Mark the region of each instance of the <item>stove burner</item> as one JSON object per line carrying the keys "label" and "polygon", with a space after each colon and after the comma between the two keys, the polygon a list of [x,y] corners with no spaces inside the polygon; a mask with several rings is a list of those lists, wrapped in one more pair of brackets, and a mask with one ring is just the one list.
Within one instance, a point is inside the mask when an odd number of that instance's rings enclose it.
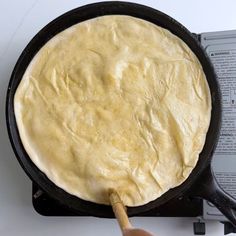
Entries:
{"label": "stove burner", "polygon": [[[167,217],[197,217],[202,216],[203,212],[203,201],[200,199],[191,199],[187,197],[179,197],[181,198],[175,199],[170,202],[150,211],[149,211],[136,216],[154,217],[152,216]],[[36,183],[33,183],[33,189],[32,198],[34,209],[40,214],[44,216],[88,216],[86,213],[80,212],[75,213],[62,204],[58,202],[50,197],[38,187]]]}

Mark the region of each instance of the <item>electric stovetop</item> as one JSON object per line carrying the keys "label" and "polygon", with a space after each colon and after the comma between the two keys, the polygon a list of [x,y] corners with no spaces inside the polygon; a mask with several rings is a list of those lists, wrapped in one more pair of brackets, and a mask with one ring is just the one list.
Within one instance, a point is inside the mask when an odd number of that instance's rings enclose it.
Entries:
{"label": "electric stovetop", "polygon": [[[219,83],[221,88],[223,104],[223,116],[221,134],[213,159],[213,171],[219,183],[224,190],[236,198],[236,30],[231,31],[213,32],[210,33],[194,34],[204,47],[214,66],[217,74]],[[196,217],[197,221],[193,223],[194,234],[199,235],[205,235],[205,225],[204,220],[215,220],[224,223],[224,228],[225,234],[236,232],[236,230],[216,208],[211,204],[204,200],[198,199],[191,199],[185,196],[173,200],[169,203],[138,216],[157,217]],[[45,193],[34,183],[33,184],[32,199],[35,210],[40,214],[46,216],[87,216],[83,213],[75,213],[51,198]]]}

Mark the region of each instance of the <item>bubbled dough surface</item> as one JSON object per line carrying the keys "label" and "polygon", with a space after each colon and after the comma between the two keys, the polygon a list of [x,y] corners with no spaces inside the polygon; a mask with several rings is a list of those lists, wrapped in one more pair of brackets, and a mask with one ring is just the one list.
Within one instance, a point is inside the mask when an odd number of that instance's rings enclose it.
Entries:
{"label": "bubbled dough surface", "polygon": [[129,206],[138,206],[149,202],[160,196],[168,190],[182,183],[189,175],[195,166],[204,144],[210,120],[211,104],[209,89],[202,69],[196,57],[184,42],[165,29],[139,19],[127,16],[103,16],[73,26],[52,38],[35,56],[25,73],[15,95],[14,104],[16,118],[18,127],[23,144],[32,161],[57,185],[72,194],[89,201],[108,204],[107,189],[112,188],[117,190],[125,204]]}

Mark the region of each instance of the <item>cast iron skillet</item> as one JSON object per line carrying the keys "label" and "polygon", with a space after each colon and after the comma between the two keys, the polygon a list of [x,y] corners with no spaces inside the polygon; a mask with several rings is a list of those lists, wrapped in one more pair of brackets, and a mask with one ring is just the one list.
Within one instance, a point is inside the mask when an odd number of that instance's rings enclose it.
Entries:
{"label": "cast iron skillet", "polygon": [[21,165],[30,178],[38,184],[49,195],[75,212],[78,211],[91,215],[101,217],[113,217],[113,213],[111,207],[82,200],[66,192],[58,187],[45,176],[32,162],[26,152],[21,142],[16,123],[13,104],[14,95],[18,85],[27,67],[34,56],[45,43],[58,33],[75,24],[98,16],[118,14],[134,16],[151,22],[159,26],[166,28],[179,37],[189,46],[196,55],[201,63],[210,87],[212,102],[212,109],[210,126],[207,134],[206,141],[198,162],[191,174],[185,182],[179,186],[167,192],[159,198],[145,205],[137,207],[128,207],[128,213],[130,217],[147,211],[157,207],[176,197],[186,194],[186,191],[192,189],[187,195],[204,198],[215,204],[224,215],[236,226],[236,201],[222,190],[218,185],[213,174],[210,166],[213,152],[217,142],[219,134],[221,119],[221,100],[220,91],[212,65],[198,42],[189,31],[180,24],[170,17],[161,12],[145,6],[132,3],[122,2],[102,2],[100,3],[92,4],[81,7],[68,12],[54,20],[42,29],[30,42],[24,50],[17,62],[12,74],[7,92],[6,109],[6,119],[10,140],[15,153]]}

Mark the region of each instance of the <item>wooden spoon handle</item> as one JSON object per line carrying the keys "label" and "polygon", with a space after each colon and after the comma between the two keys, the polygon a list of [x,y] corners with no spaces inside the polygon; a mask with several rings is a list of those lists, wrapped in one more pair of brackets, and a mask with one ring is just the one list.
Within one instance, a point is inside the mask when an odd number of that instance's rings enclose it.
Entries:
{"label": "wooden spoon handle", "polygon": [[125,206],[123,204],[119,196],[116,191],[111,191],[109,195],[111,205],[114,213],[118,221],[120,227],[122,231],[122,232],[126,229],[132,228],[132,226],[127,215]]}

